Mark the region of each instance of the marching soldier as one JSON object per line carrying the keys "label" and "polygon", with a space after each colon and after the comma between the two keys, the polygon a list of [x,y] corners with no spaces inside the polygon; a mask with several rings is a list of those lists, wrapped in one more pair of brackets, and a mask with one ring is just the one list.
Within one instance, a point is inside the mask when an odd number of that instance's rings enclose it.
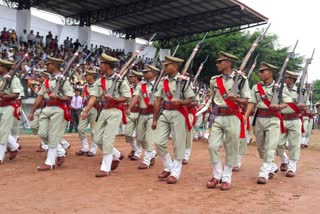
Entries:
{"label": "marching soldier", "polygon": [[310,138],[313,126],[313,117],[314,115],[312,103],[310,102],[312,99],[312,89],[310,84],[307,84],[306,87],[305,98],[307,101],[306,103],[307,107],[305,111],[303,113],[303,123],[305,128],[305,132],[303,134],[302,132],[301,147],[303,148],[307,148],[309,145]]}
{"label": "marching soldier", "polygon": [[[132,107],[130,111],[130,115],[127,115],[127,124],[125,125],[124,136],[125,134],[126,143],[130,143],[132,150],[128,156],[131,160],[135,161],[139,159],[141,155],[141,145],[136,141],[135,136],[136,129],[138,121],[139,115],[140,110],[139,103],[138,103],[133,106]],[[132,70],[128,75],[128,79],[130,83],[130,91],[132,97],[139,83],[143,76],[143,73]],[[131,100],[131,97],[128,102],[129,104]]]}
{"label": "marching soldier", "polygon": [[[87,114],[87,118],[85,119],[80,119],[78,127],[78,135],[80,139],[82,146],[82,148],[78,151],[74,153],[79,156],[87,155],[88,157],[92,157],[96,155],[97,149],[97,145],[93,142],[89,150],[89,145],[88,140],[86,134],[86,129],[90,123],[91,132],[91,136],[93,140],[93,130],[97,119],[99,106],[99,102],[96,102],[93,107]],[[91,91],[94,87],[94,83],[95,83],[98,76],[98,73],[93,70],[87,70],[84,76],[85,76],[86,84],[84,85],[83,96],[83,112],[86,107],[88,103],[90,97],[90,93]]]}
{"label": "marching soldier", "polygon": [[[47,106],[42,109],[40,116],[39,129],[38,133],[44,143],[48,145],[48,152],[47,157],[45,163],[37,167],[38,171],[52,170],[55,166],[57,159],[57,166],[61,166],[64,162],[65,153],[64,149],[61,149],[60,144],[65,144],[63,137],[66,126],[69,113],[69,105],[73,92],[72,86],[67,79],[63,85],[62,90],[55,94],[52,92],[55,87],[57,83],[57,78],[61,75],[60,71],[60,67],[64,60],[52,57],[48,57],[46,62],[47,70],[50,74],[50,79],[47,79],[42,86],[40,92],[39,90],[38,96],[30,113],[29,118],[32,121],[34,118],[34,113],[39,107],[44,98]],[[59,154],[59,150],[62,150],[62,154]]]}
{"label": "marching soldier", "polygon": [[259,155],[263,162],[259,173],[259,177],[257,181],[258,184],[266,184],[269,178],[270,180],[278,170],[274,163],[274,158],[280,135],[280,131],[284,133],[284,128],[280,110],[286,108],[288,103],[292,102],[289,92],[286,86],[284,86],[280,101],[281,105],[270,105],[273,94],[273,92],[275,81],[274,79],[279,68],[273,65],[263,62],[259,71],[260,83],[253,86],[249,102],[245,116],[247,119],[254,108],[257,107],[256,113],[255,130],[256,142]]}
{"label": "marching soldier", "polygon": [[[294,177],[296,170],[296,163],[299,159],[300,155],[300,144],[301,139],[302,125],[300,117],[300,110],[304,110],[305,106],[298,105],[298,97],[299,95],[297,90],[297,86],[295,85],[296,81],[300,75],[300,74],[289,71],[286,71],[285,82],[288,88],[291,97],[293,102],[292,103],[288,103],[288,107],[281,110],[282,116],[284,121],[284,125],[286,129],[286,133],[280,135],[278,146],[276,152],[281,158],[281,162],[280,171],[285,172],[287,177]],[[289,159],[285,152],[285,146],[287,139],[289,144],[288,150],[289,154]]]}
{"label": "marching soldier", "polygon": [[[245,136],[244,123],[243,118],[239,108],[240,105],[246,106],[247,102],[250,97],[250,90],[248,85],[248,81],[243,75],[241,80],[242,81],[241,87],[238,94],[235,95],[229,94],[229,90],[233,87],[236,71],[233,70],[235,61],[239,58],[229,53],[219,52],[219,56],[216,62],[217,70],[222,73],[221,75],[213,76],[210,82],[210,87],[214,105],[212,110],[212,114],[215,115],[215,119],[211,129],[210,128],[209,143],[209,152],[212,164],[213,164],[213,177],[207,184],[207,188],[215,188],[221,181],[222,183],[220,189],[223,190],[229,190],[231,187],[232,167],[236,164],[239,150],[239,138]],[[223,170],[220,154],[221,146],[224,146],[225,152],[225,161],[224,168]]]}
{"label": "marching soldier", "polygon": [[[89,112],[92,108],[96,102],[97,98],[101,98],[102,103],[102,110],[99,117],[97,122],[94,128],[94,137],[93,141],[102,149],[103,155],[103,159],[101,164],[100,171],[96,175],[96,177],[104,177],[109,176],[112,169],[111,165],[113,164],[113,154],[114,143],[116,135],[117,130],[121,123],[121,119],[125,124],[126,122],[124,103],[131,97],[130,93],[130,89],[127,81],[120,80],[116,82],[114,71],[115,63],[119,61],[115,58],[114,58],[103,53],[101,56],[101,60],[100,69],[104,76],[100,78],[90,92],[90,98],[86,108],[82,113],[81,118],[86,119]],[[114,94],[106,94],[107,90],[112,87],[113,84],[116,84],[115,90]],[[117,160],[114,164],[119,164],[120,160]]]}
{"label": "marching soldier", "polygon": [[[194,93],[190,85],[182,92],[183,100],[178,100],[172,97],[177,87],[176,83],[180,77],[179,69],[184,60],[170,56],[165,56],[165,61],[163,65],[165,66],[165,72],[168,76],[163,78],[159,85],[155,96],[156,98],[154,106],[152,129],[156,131],[156,136],[155,142],[158,148],[158,153],[163,161],[164,169],[158,177],[161,180],[166,180],[168,184],[175,184],[178,180],[181,174],[182,162],[184,158],[184,154],[186,147],[186,137],[187,127],[190,131],[192,129],[189,119],[187,110],[182,106],[188,105],[194,96]],[[172,130],[172,135],[174,150],[174,159],[173,162],[169,154],[167,144],[170,133]],[[160,110],[160,105],[162,100],[164,100],[164,109],[159,118],[158,117]]]}
{"label": "marching soldier", "polygon": [[[34,120],[30,121],[30,127],[34,135],[38,135],[40,118],[40,113],[41,115],[42,110],[45,106],[45,101],[43,100],[40,105],[38,109],[36,109],[34,113],[33,119]],[[39,77],[36,79],[42,84],[50,77],[50,73],[43,71],[39,73]],[[40,145],[39,149],[35,150],[38,152],[44,152],[48,150],[48,145],[44,144],[43,140]],[[39,86],[39,87],[36,91],[37,95],[41,89],[41,86]]]}
{"label": "marching soldier", "polygon": [[[13,67],[14,63],[6,60],[0,59],[0,88],[7,78],[12,78],[11,85],[0,92],[0,164],[4,163],[5,154],[7,147],[8,138],[12,129],[14,121],[14,117],[18,118],[18,107],[19,105],[17,100],[21,92],[20,81],[16,76],[12,77],[8,76],[9,70]],[[10,155],[8,159],[12,159]]]}
{"label": "marching soldier", "polygon": [[154,149],[155,131],[151,129],[152,122],[153,106],[150,102],[150,95],[152,92],[155,82],[155,77],[159,71],[156,67],[146,64],[143,71],[144,81],[141,81],[135,90],[133,99],[128,109],[128,114],[131,114],[132,109],[138,102],[140,107],[140,115],[138,119],[137,127],[136,131],[138,144],[140,144],[145,151],[143,162],[139,163],[138,169],[147,169],[155,164],[155,157],[156,153]]}

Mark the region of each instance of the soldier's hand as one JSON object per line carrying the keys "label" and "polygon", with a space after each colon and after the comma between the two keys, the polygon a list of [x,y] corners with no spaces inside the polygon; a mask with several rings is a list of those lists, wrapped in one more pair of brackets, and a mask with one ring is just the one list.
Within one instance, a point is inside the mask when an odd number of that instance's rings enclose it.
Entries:
{"label": "soldier's hand", "polygon": [[151,125],[152,130],[155,130],[157,126],[157,121],[153,121],[152,126]]}
{"label": "soldier's hand", "polygon": [[247,122],[248,118],[249,117],[243,116],[243,121],[245,125],[246,126],[247,126]]}
{"label": "soldier's hand", "polygon": [[106,100],[111,100],[113,98],[112,95],[108,94],[105,94],[104,96]]}
{"label": "soldier's hand", "polygon": [[126,111],[126,115],[130,115],[131,111],[132,110],[128,108]]}
{"label": "soldier's hand", "polygon": [[280,106],[277,104],[272,104],[271,103],[270,108],[272,111],[276,111],[280,110]]}
{"label": "soldier's hand", "polygon": [[181,101],[175,98],[174,97],[171,101],[171,104],[177,106],[181,105]]}
{"label": "soldier's hand", "polygon": [[87,118],[87,113],[86,112],[82,112],[81,116],[79,117],[83,120]]}
{"label": "soldier's hand", "polygon": [[0,93],[0,98],[3,98],[5,94],[4,93]]}
{"label": "soldier's hand", "polygon": [[50,99],[56,100],[58,98],[57,95],[56,95],[53,93],[52,92],[49,96]]}
{"label": "soldier's hand", "polygon": [[30,113],[28,117],[29,122],[30,121],[33,121],[34,119],[34,114],[32,113]]}
{"label": "soldier's hand", "polygon": [[304,104],[298,104],[297,106],[300,111],[305,111],[306,107]]}
{"label": "soldier's hand", "polygon": [[234,101],[237,97],[235,94],[231,93],[229,93],[227,97],[228,100],[230,100]]}

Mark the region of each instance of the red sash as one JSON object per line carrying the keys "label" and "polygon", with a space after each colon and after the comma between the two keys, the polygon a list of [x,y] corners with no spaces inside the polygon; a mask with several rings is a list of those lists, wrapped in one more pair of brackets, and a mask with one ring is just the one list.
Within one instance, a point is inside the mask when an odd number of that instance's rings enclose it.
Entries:
{"label": "red sash", "polygon": [[[122,112],[122,120],[123,124],[127,124],[127,122],[125,110],[125,106],[124,104],[120,104],[118,105],[120,106],[115,108],[119,110]],[[100,81],[103,92],[105,93],[107,89],[106,80],[105,78],[101,78]],[[107,101],[110,102],[112,101]]]}
{"label": "red sash", "polygon": [[230,109],[232,109],[240,121],[241,125],[240,134],[240,138],[245,138],[245,126],[244,122],[243,115],[238,109],[238,108],[237,104],[236,104],[232,101],[225,98],[227,94],[226,88],[224,86],[223,82],[222,77],[218,77],[216,81],[217,81],[217,85],[221,96]]}
{"label": "red sash", "polygon": [[[270,109],[270,105],[271,103],[267,97],[267,96],[264,91],[261,83],[260,83],[258,84],[257,85],[257,89],[259,93],[260,97],[266,106]],[[281,133],[285,133],[286,131],[284,126],[284,122],[281,114],[282,113],[274,112],[274,116],[278,118],[279,118],[280,122],[280,125]]]}
{"label": "red sash", "polygon": [[[187,110],[183,107],[182,106],[177,109],[185,118],[186,124],[189,132],[192,128],[192,127],[190,123],[190,120],[189,119]],[[164,79],[163,82],[164,91],[169,101],[171,101],[173,97],[170,91],[169,87],[169,83],[168,79]]]}
{"label": "red sash", "polygon": [[134,93],[134,90],[132,86],[130,86],[130,91],[132,97]]}
{"label": "red sash", "polygon": [[302,133],[303,133],[305,132],[304,127],[304,123],[303,116],[298,108],[295,103],[291,102],[292,103],[288,103],[288,105],[297,115],[301,115],[299,116],[302,124],[301,129]]}
{"label": "red sash", "polygon": [[[70,109],[71,111],[69,103],[59,102],[58,107],[61,107],[59,108],[63,109],[64,113],[64,117],[66,121],[72,121],[71,115],[70,113]],[[46,81],[45,79],[44,85],[49,96],[50,95],[53,93],[50,90],[49,83],[49,79],[47,79]]]}
{"label": "red sash", "polygon": [[141,90],[144,101],[147,107],[149,106],[149,98],[147,90],[147,84],[145,83],[141,85]]}

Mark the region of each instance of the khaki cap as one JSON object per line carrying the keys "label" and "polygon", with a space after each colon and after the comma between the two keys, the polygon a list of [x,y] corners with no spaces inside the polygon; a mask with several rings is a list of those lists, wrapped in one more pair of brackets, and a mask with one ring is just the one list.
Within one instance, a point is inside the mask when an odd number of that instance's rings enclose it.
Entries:
{"label": "khaki cap", "polygon": [[38,74],[43,74],[47,76],[48,77],[50,77],[51,74],[45,71],[42,71]]}
{"label": "khaki cap", "polygon": [[300,73],[298,73],[286,70],[286,72],[285,76],[288,77],[296,79],[298,79],[300,75]]}
{"label": "khaki cap", "polygon": [[92,69],[87,69],[84,75],[90,74],[95,75],[96,75],[98,74],[99,73],[94,70]]}
{"label": "khaki cap", "polygon": [[46,61],[45,64],[55,63],[56,64],[61,65],[64,61],[64,60],[57,58],[49,56],[48,56]]}
{"label": "khaki cap", "polygon": [[131,70],[131,72],[127,75],[130,76],[143,77],[143,73],[142,72],[134,71],[136,70]]}
{"label": "khaki cap", "polygon": [[151,65],[147,64],[145,64],[144,69],[143,68],[142,72],[146,72],[151,71],[159,72],[161,71],[157,68]]}
{"label": "khaki cap", "polygon": [[234,62],[240,59],[236,56],[232,54],[227,53],[222,51],[221,50],[218,54],[218,59],[215,61],[218,62],[226,60],[229,60]]}
{"label": "khaki cap", "polygon": [[273,71],[278,72],[279,68],[279,67],[273,65],[265,62],[262,62],[260,67],[259,70],[260,71],[268,69],[269,70]]}
{"label": "khaki cap", "polygon": [[118,62],[119,60],[104,53],[102,53],[101,56],[101,62],[105,62],[112,63]]}
{"label": "khaki cap", "polygon": [[165,62],[162,64],[167,65],[165,64],[175,63],[180,64],[184,62],[184,60],[176,57],[170,56],[165,56]]}
{"label": "khaki cap", "polygon": [[9,69],[14,65],[14,62],[13,62],[6,60],[0,59],[0,65]]}

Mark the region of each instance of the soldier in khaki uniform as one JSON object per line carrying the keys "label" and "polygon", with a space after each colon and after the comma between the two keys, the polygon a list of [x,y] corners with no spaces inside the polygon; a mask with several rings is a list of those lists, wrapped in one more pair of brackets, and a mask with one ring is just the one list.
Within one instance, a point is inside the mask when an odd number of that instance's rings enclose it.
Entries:
{"label": "soldier in khaki uniform", "polygon": [[309,143],[312,130],[313,126],[313,116],[314,114],[312,105],[313,104],[309,101],[312,100],[312,89],[310,84],[307,84],[306,88],[305,97],[307,107],[305,111],[303,113],[303,122],[305,130],[304,134],[303,132],[302,135],[301,144],[301,148],[305,148],[309,146]]}
{"label": "soldier in khaki uniform", "polygon": [[[219,52],[218,58],[216,61],[217,70],[222,73],[221,75],[213,76],[210,82],[211,93],[213,98],[214,106],[212,110],[212,114],[215,115],[215,119],[211,129],[210,128],[209,143],[209,151],[211,162],[213,166],[213,177],[207,184],[207,188],[215,188],[221,180],[222,182],[220,189],[223,190],[227,190],[231,188],[232,167],[236,164],[239,148],[240,133],[245,131],[241,129],[242,122],[238,116],[240,113],[239,105],[246,105],[248,100],[250,97],[250,91],[247,80],[243,75],[241,81],[244,81],[239,91],[239,94],[233,95],[228,92],[234,84],[235,71],[233,71],[235,61],[239,58],[229,53]],[[225,161],[224,168],[223,170],[220,154],[221,146],[224,146],[225,152]],[[228,104],[230,101],[235,104],[235,109],[230,108]],[[220,91],[224,85],[225,92]]]}
{"label": "soldier in khaki uniform", "polygon": [[[48,151],[47,158],[44,164],[38,167],[38,171],[44,171],[53,169],[56,163],[57,158],[57,166],[61,166],[64,162],[64,154],[60,155],[58,153],[61,148],[60,143],[64,142],[63,137],[67,122],[65,118],[65,112],[73,94],[73,88],[67,79],[63,85],[62,90],[55,94],[53,92],[57,82],[57,78],[61,75],[60,71],[60,67],[63,62],[63,60],[51,57],[48,57],[46,62],[47,70],[50,74],[50,79],[46,80],[39,91],[38,96],[30,113],[29,118],[32,121],[34,117],[34,113],[39,107],[44,98],[46,103],[46,107],[42,111],[40,115],[39,129],[38,133],[44,143],[48,145]],[[61,150],[65,153],[64,149]]]}
{"label": "soldier in khaki uniform", "polygon": [[[140,143],[136,141],[135,137],[136,131],[139,115],[140,110],[139,103],[132,106],[130,113],[130,115],[127,115],[127,124],[125,125],[124,136],[125,134],[126,143],[130,144],[132,149],[129,155],[128,156],[131,160],[136,161],[140,158],[141,154],[141,147]],[[138,72],[133,70],[128,75],[128,79],[131,85],[130,86],[130,91],[132,97],[139,83],[143,76],[142,72]],[[131,97],[128,102],[129,104],[131,101]]]}
{"label": "soldier in khaki uniform", "polygon": [[155,155],[156,153],[154,149],[155,131],[151,129],[152,121],[153,108],[153,104],[149,103],[151,94],[155,83],[155,77],[159,71],[156,67],[146,64],[143,71],[144,81],[141,81],[135,90],[133,99],[128,109],[128,114],[131,114],[131,110],[138,102],[140,107],[140,115],[138,119],[137,128],[136,130],[137,134],[137,138],[138,144],[140,144],[145,151],[143,162],[139,163],[138,169],[147,169],[152,166],[155,162]]}
{"label": "soldier in khaki uniform", "polygon": [[281,104],[270,105],[270,108],[266,103],[272,100],[274,85],[275,83],[274,78],[277,71],[278,73],[278,67],[267,63],[263,62],[259,71],[259,75],[261,82],[253,86],[252,90],[251,95],[245,116],[247,119],[256,106],[257,110],[256,111],[255,132],[257,148],[260,158],[264,161],[260,169],[259,176],[257,183],[260,184],[266,184],[269,178],[270,180],[278,170],[274,163],[274,159],[277,146],[279,141],[281,129],[281,121],[278,116],[280,115],[280,110],[286,108],[288,103],[292,102],[289,92],[286,86],[284,86],[282,96],[280,100]]}
{"label": "soldier in khaki uniform", "polygon": [[[301,133],[301,121],[299,115],[301,110],[302,110],[306,107],[303,105],[298,105],[298,99],[299,93],[298,95],[297,87],[295,84],[297,79],[300,75],[299,73],[295,73],[290,71],[286,71],[285,82],[289,90],[293,103],[289,103],[287,107],[281,110],[282,115],[284,120],[284,125],[286,129],[286,133],[280,135],[278,146],[276,152],[281,158],[281,162],[280,171],[285,172],[287,177],[294,177],[296,170],[296,163],[299,159],[300,155]],[[289,143],[289,159],[285,152],[285,146],[287,139]]]}
{"label": "soldier in khaki uniform", "polygon": [[[89,124],[90,125],[91,131],[91,136],[93,139],[93,131],[97,118],[99,106],[99,102],[98,101],[88,113],[86,119],[81,119],[79,120],[79,124],[77,128],[78,130],[78,135],[80,139],[82,146],[82,148],[78,151],[74,153],[79,156],[87,155],[89,157],[94,157],[97,151],[97,145],[93,142],[89,150],[89,146],[88,139],[87,140],[86,131],[86,130]],[[88,103],[90,97],[90,93],[93,88],[97,78],[98,74],[96,71],[92,70],[87,70],[84,76],[85,76],[86,83],[84,87],[83,94],[83,109],[85,109]]]}
{"label": "soldier in khaki uniform", "polygon": [[[34,113],[33,119],[34,120],[30,121],[30,127],[34,135],[38,135],[40,118],[40,113],[41,115],[42,110],[45,106],[45,101],[43,100],[39,107]],[[46,79],[47,80],[50,76],[50,73],[44,71],[39,73],[39,77],[37,79],[42,85]],[[48,145],[44,144],[42,140],[39,149],[35,150],[38,152],[44,152],[48,150]],[[39,86],[39,87],[36,91],[37,95],[41,89],[41,86]]]}
{"label": "soldier in khaki uniform", "polygon": [[[190,123],[187,110],[181,107],[189,104],[195,95],[190,85],[182,92],[183,100],[172,98],[177,86],[177,82],[180,77],[180,73],[178,72],[184,60],[175,57],[165,56],[164,68],[165,72],[168,76],[163,78],[163,80],[159,83],[157,91],[155,95],[156,98],[154,106],[154,110],[152,128],[156,130],[156,136],[155,143],[158,148],[158,153],[162,160],[164,167],[163,172],[157,177],[161,180],[167,180],[167,183],[172,184],[176,183],[180,177],[183,159],[186,146],[186,137],[187,127]],[[171,130],[174,149],[174,159],[173,162],[169,154],[167,144],[170,133]],[[161,100],[164,100],[164,109],[159,118],[158,117]]]}
{"label": "soldier in khaki uniform", "polygon": [[86,119],[89,112],[96,102],[97,98],[101,98],[102,102],[102,110],[99,117],[97,122],[94,128],[94,142],[102,149],[103,155],[103,159],[101,164],[100,171],[96,175],[96,177],[105,177],[110,174],[113,156],[113,152],[114,144],[115,139],[117,130],[125,116],[124,103],[131,97],[130,93],[130,89],[127,81],[121,80],[115,82],[116,86],[115,89],[114,94],[108,94],[107,92],[109,88],[111,88],[115,80],[115,76],[114,71],[115,63],[119,61],[115,58],[114,58],[103,53],[101,56],[101,63],[100,68],[101,72],[105,75],[98,80],[93,88],[90,93],[90,98],[86,108],[82,113],[81,118]]}
{"label": "soldier in khaki uniform", "polygon": [[14,112],[18,110],[16,106],[17,106],[17,99],[21,92],[20,81],[15,75],[14,77],[6,76],[14,64],[9,61],[0,59],[0,88],[7,78],[12,78],[10,86],[6,88],[0,92],[0,164],[2,164],[4,160],[5,156],[5,152],[7,148],[8,137],[9,137],[14,121]]}

